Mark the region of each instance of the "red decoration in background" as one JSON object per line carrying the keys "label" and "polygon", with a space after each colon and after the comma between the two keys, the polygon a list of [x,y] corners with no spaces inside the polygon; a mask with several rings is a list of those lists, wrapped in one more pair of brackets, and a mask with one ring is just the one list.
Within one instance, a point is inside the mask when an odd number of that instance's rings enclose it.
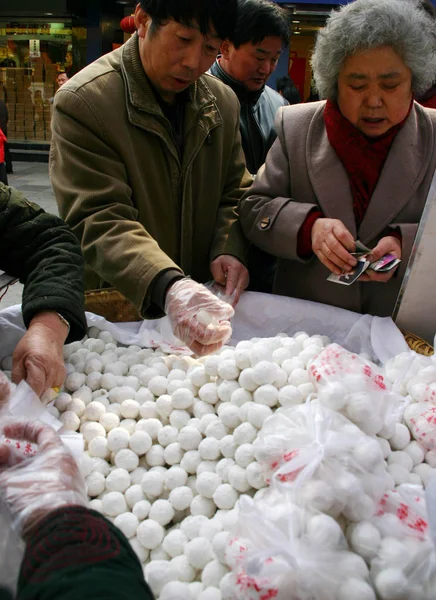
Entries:
{"label": "red decoration in background", "polygon": [[122,19],[120,23],[121,28],[125,33],[132,34],[136,31],[135,23],[134,18],[133,16],[127,16]]}
{"label": "red decoration in background", "polygon": [[289,55],[289,62],[288,69],[289,75],[300,92],[301,99],[303,102],[305,97],[304,92],[304,86],[306,70],[306,58],[298,57],[298,53],[295,51],[291,51]]}

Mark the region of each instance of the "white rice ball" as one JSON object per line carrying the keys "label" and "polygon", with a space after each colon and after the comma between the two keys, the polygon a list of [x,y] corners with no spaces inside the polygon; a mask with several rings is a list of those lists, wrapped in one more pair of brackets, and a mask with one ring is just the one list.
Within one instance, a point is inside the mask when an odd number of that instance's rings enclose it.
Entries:
{"label": "white rice ball", "polygon": [[199,494],[206,498],[212,499],[216,489],[221,485],[222,481],[220,477],[216,473],[208,472],[198,474],[196,482],[196,489]]}
{"label": "white rice ball", "polygon": [[103,511],[107,516],[115,517],[123,513],[127,512],[128,507],[123,494],[117,491],[112,491],[114,492],[109,492],[103,496],[102,500],[103,506]]}
{"label": "white rice ball", "polygon": [[145,520],[148,517],[151,506],[150,502],[146,500],[141,500],[137,502],[136,502],[133,507],[132,509],[132,513],[137,517],[139,521]]}
{"label": "white rice ball", "polygon": [[235,489],[230,485],[227,482],[218,486],[217,487],[214,492],[212,498],[217,508],[227,510],[233,509],[238,499],[239,495]]}
{"label": "white rice ball", "polygon": [[103,458],[103,459],[107,458],[110,452],[108,448],[106,437],[100,436],[96,436],[90,441],[88,445],[88,449],[90,456]]}
{"label": "white rice ball", "polygon": [[165,526],[169,524],[172,520],[175,513],[173,507],[169,501],[164,499],[160,499],[155,501],[152,505],[150,509],[149,516],[150,519],[157,521],[160,525]]}
{"label": "white rice ball", "polygon": [[[152,591],[155,596],[159,596],[165,585],[172,581],[175,581],[177,577],[177,572],[168,560],[151,560],[145,567],[144,572],[145,578]],[[146,524],[148,522],[142,522],[139,527],[138,530]],[[142,536],[137,535],[138,540],[142,543]]]}
{"label": "white rice ball", "polygon": [[[201,593],[204,595],[208,589],[216,589],[220,593],[218,588],[221,580],[228,572],[228,568],[216,560],[213,560],[205,566],[201,575],[201,581],[205,587],[205,591]],[[213,596],[210,596],[210,599],[212,600]],[[215,598],[217,597],[215,594]]]}
{"label": "white rice ball", "polygon": [[[240,407],[244,405],[244,404],[248,402],[252,402],[253,398],[252,393],[242,387],[232,392],[230,399],[231,404],[237,406],[235,407]],[[258,387],[256,386],[255,390]]]}
{"label": "white rice ball", "polygon": [[154,467],[161,466],[165,465],[165,457],[164,455],[165,449],[161,446],[155,443],[146,454],[145,457],[147,463],[150,467]]}
{"label": "white rice ball", "polygon": [[126,469],[128,471],[132,471],[139,466],[139,459],[136,453],[129,449],[121,449],[116,453],[114,461],[116,466],[122,468]]}
{"label": "white rice ball", "polygon": [[77,431],[80,426],[80,419],[75,412],[71,411],[66,411],[60,415],[60,420],[65,430],[70,431]]}
{"label": "white rice ball", "polygon": [[103,474],[96,471],[89,474],[85,479],[86,486],[87,488],[87,492],[88,496],[93,497],[98,496],[104,491],[105,487],[105,478]]}
{"label": "white rice ball", "polygon": [[176,443],[169,444],[164,450],[164,459],[167,464],[172,465],[179,464],[183,456],[184,452],[179,443],[175,442]]}
{"label": "white rice ball", "polygon": [[233,434],[234,440],[237,445],[241,445],[245,443],[250,443],[254,441],[257,436],[257,430],[251,423],[245,422],[240,425],[234,430]]}
{"label": "white rice ball", "polygon": [[171,561],[171,565],[175,570],[177,574],[177,580],[188,583],[193,582],[196,576],[197,572],[190,564],[185,554],[174,557]]}
{"label": "white rice ball", "polygon": [[408,588],[408,582],[406,577],[400,569],[396,568],[389,568],[384,570],[383,570],[376,576],[374,581],[375,587],[380,596],[384,600],[401,600]]}
{"label": "white rice ball", "polygon": [[254,461],[254,448],[252,444],[247,443],[243,444],[237,448],[234,456],[236,463],[240,466],[245,468]]}
{"label": "white rice ball", "polygon": [[191,515],[196,516],[204,516],[208,518],[212,518],[216,511],[216,505],[211,499],[205,498],[200,495],[196,495],[193,499],[190,506]]}
{"label": "white rice ball", "polygon": [[391,447],[395,450],[402,450],[410,443],[411,439],[410,432],[407,426],[401,423],[395,423],[395,431],[393,436],[389,440]]}
{"label": "white rice ball", "polygon": [[188,542],[185,548],[185,555],[188,559],[190,565],[196,569],[202,569],[214,559],[212,544],[205,538],[198,537]]}
{"label": "white rice ball", "polygon": [[126,399],[121,402],[121,415],[125,418],[131,419],[135,419],[139,416],[140,404],[136,400],[130,399]]}
{"label": "white rice ball", "polygon": [[147,432],[143,431],[136,431],[129,437],[129,447],[133,452],[139,456],[146,454],[152,445],[152,440],[150,436]]}
{"label": "white rice ball", "polygon": [[214,460],[220,457],[221,453],[220,452],[220,441],[213,437],[209,437],[202,440],[198,447],[198,451],[202,459],[207,460]]}
{"label": "white rice ball", "polygon": [[181,388],[174,391],[171,397],[171,402],[174,409],[182,409],[182,410],[190,408],[194,402],[194,397],[191,391],[187,389]]}
{"label": "white rice ball", "polygon": [[[99,421],[106,412],[104,405],[100,402],[96,401],[92,401],[86,406],[84,414],[87,421]],[[74,402],[74,400],[71,401]]]}
{"label": "white rice ball", "polygon": [[235,380],[239,378],[240,370],[233,359],[229,359],[227,360],[223,360],[218,364],[217,368],[217,372],[218,376],[225,380]]}
{"label": "white rice ball", "polygon": [[108,434],[107,438],[107,442],[109,450],[116,452],[122,449],[127,449],[130,437],[130,436],[127,430],[121,427],[116,427],[111,430]]}
{"label": "white rice ball", "polygon": [[187,473],[192,475],[196,473],[198,466],[202,463],[202,458],[200,454],[197,450],[190,450],[185,453],[180,463],[180,467]]}
{"label": "white rice ball", "polygon": [[182,486],[174,489],[170,492],[169,497],[169,501],[175,510],[180,511],[187,510],[190,506],[192,502],[193,498],[193,492],[191,488],[187,486]]}
{"label": "white rice ball", "polygon": [[161,496],[164,488],[164,482],[165,480],[162,474],[155,471],[149,471],[143,475],[141,485],[142,489],[147,496],[152,498]]}
{"label": "white rice ball", "polygon": [[140,501],[144,500],[144,494],[142,488],[139,484],[133,484],[135,485],[130,485],[124,494],[127,504],[131,510],[135,504]]}
{"label": "white rice ball", "polygon": [[174,409],[169,418],[170,424],[174,427],[176,427],[179,431],[183,428],[189,424],[191,417],[188,411],[184,410]]}
{"label": "white rice ball", "polygon": [[132,538],[136,533],[137,529],[139,525],[139,520],[135,515],[130,512],[126,512],[121,514],[116,517],[114,521],[114,525],[119,528],[128,539]]}
{"label": "white rice ball", "polygon": [[184,554],[185,547],[188,542],[187,536],[179,529],[174,529],[168,533],[162,543],[162,546],[165,552],[172,558],[179,556]]}
{"label": "white rice ball", "polygon": [[187,583],[176,581],[170,581],[164,585],[160,594],[159,600],[176,600],[184,598],[189,598],[190,596],[189,588]]}
{"label": "white rice ball", "polygon": [[197,450],[199,445],[202,440],[202,436],[199,430],[195,427],[188,425],[184,427],[178,433],[177,440],[183,450],[188,451],[193,450]]}
{"label": "white rice ball", "polygon": [[126,469],[122,468],[114,468],[108,475],[106,479],[106,489],[109,491],[125,492],[130,487],[131,483],[131,479],[129,473]]}

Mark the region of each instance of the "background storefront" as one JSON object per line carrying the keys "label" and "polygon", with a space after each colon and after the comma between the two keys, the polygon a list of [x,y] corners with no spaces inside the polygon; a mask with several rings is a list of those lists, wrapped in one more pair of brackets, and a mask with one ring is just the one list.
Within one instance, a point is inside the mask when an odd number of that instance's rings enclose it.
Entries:
{"label": "background storefront", "polygon": [[50,142],[51,99],[56,91],[56,75],[63,70],[71,77],[85,66],[123,41],[124,37],[120,27],[120,21],[125,13],[125,3],[114,0],[37,0],[22,0],[18,3],[12,0],[0,0],[0,98],[7,102],[9,113],[8,136],[10,142],[21,142],[39,144],[46,144]]}

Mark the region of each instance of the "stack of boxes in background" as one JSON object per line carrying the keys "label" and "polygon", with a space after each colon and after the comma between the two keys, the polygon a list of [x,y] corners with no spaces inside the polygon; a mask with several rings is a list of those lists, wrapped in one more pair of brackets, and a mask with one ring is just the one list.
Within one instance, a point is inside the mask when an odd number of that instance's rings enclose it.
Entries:
{"label": "stack of boxes in background", "polygon": [[0,68],[0,97],[6,101],[9,113],[8,134],[9,140],[50,141],[51,137],[50,121],[51,117],[51,106],[49,101],[54,95],[54,84],[57,68],[55,64],[45,64],[38,61],[33,64],[31,68]]}

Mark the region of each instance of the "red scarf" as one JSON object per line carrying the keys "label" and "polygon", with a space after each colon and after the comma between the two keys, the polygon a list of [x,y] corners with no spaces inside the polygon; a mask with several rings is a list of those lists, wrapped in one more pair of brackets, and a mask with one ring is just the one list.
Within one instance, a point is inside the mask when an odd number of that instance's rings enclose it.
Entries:
{"label": "red scarf", "polygon": [[324,112],[324,118],[327,135],[331,145],[348,174],[353,201],[353,207],[357,227],[361,224],[392,144],[397,134],[404,124],[411,110],[413,102],[412,100],[408,114],[402,122],[394,126],[384,134],[376,138],[369,138],[362,133],[343,116],[335,102],[327,100]]}

